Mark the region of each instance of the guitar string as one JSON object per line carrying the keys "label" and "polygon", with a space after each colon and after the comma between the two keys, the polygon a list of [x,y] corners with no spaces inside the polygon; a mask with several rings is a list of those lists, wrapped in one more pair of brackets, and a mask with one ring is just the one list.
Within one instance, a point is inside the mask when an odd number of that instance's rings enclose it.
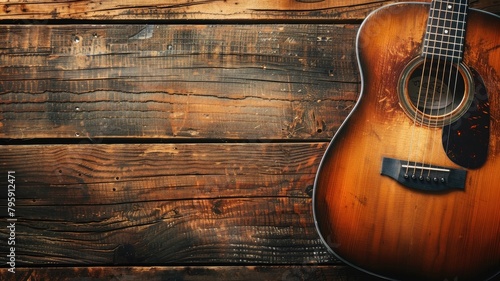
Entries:
{"label": "guitar string", "polygon": [[[414,136],[417,130],[417,126],[419,114],[420,103],[421,101],[424,82],[425,72],[427,67],[428,59],[426,54],[430,48],[429,44],[430,44],[429,38],[429,33],[431,30],[432,19],[432,15],[434,7],[436,1],[432,1],[429,13],[429,17],[427,23],[426,30],[426,34],[424,37],[424,39],[422,71],[418,87],[419,87],[418,92],[416,104],[414,104],[415,108],[415,112],[413,118],[412,131],[408,153],[407,165],[405,174],[408,178],[411,166],[413,170],[411,176],[415,176],[417,172],[417,162],[413,160],[413,165],[410,165],[413,153],[415,140],[418,139],[417,144],[421,143],[420,138],[420,134]],[[418,147],[414,150],[418,151]],[[411,96],[410,101],[411,103]]]}
{"label": "guitar string", "polygon": [[[468,9],[467,3],[462,7],[458,7],[463,9],[463,11],[460,11],[459,16],[462,15],[463,19],[462,26],[458,31],[459,35],[455,37],[455,44],[457,44],[457,39],[463,41],[458,44],[461,49],[458,53],[456,70],[453,90],[453,94],[452,101],[454,101],[457,95],[458,81],[460,73],[459,68],[460,70],[460,65],[463,53],[464,44],[465,38],[465,22],[467,15],[467,7]],[[449,152],[450,139],[451,135],[452,123],[451,117],[448,124],[446,145],[445,146],[445,152],[447,156]],[[452,73],[450,73],[450,81],[452,76]]]}
{"label": "guitar string", "polygon": [[[441,38],[447,38],[447,40],[440,40],[446,45],[442,45],[440,52],[444,51],[446,52],[444,56],[450,59],[449,63],[443,60],[443,70],[438,65],[435,80],[434,94],[437,89],[436,85],[440,85],[439,93],[438,106],[434,108],[436,109],[434,114],[431,109],[430,114],[438,116],[441,114],[443,121],[442,127],[444,127],[446,123],[451,124],[452,122],[451,114],[455,109],[455,103],[457,95],[460,58],[461,49],[457,50],[456,48],[463,48],[463,27],[466,25],[463,23],[461,28],[460,16],[464,16],[465,20],[465,14],[461,12],[461,6],[455,3],[451,4],[446,1],[444,16],[443,13],[443,9],[440,9],[440,18],[444,20],[438,20],[439,26],[443,26],[440,31],[444,34]],[[448,154],[451,127],[448,128],[447,138],[445,148],[445,153]],[[451,23],[449,27],[446,27],[446,23],[450,15],[457,14],[455,21]],[[431,160],[435,149],[435,142],[431,142]],[[439,139],[439,130],[434,130],[433,139]],[[443,87],[446,92],[444,104],[442,103]],[[439,124],[438,118],[435,118],[434,128],[437,128]],[[455,79],[453,81],[454,64],[456,63]],[[450,98],[450,90],[453,86],[453,90],[451,94],[451,103],[449,106]],[[430,179],[431,171],[429,168],[427,178]],[[444,110],[440,114],[441,105],[444,105]],[[429,167],[432,167],[433,160],[429,162]],[[441,70],[441,76],[439,81],[438,75]],[[448,78],[446,84],[446,75],[448,72]],[[432,101],[433,102],[437,101],[434,97]],[[452,10],[458,8],[457,12]],[[457,42],[461,39],[462,37],[462,42]],[[448,65],[450,67],[446,69]]]}
{"label": "guitar string", "polygon": [[[451,86],[455,55],[455,49],[451,50],[451,62],[447,64],[444,59],[440,58],[440,55],[435,55],[438,48],[442,52],[443,47],[437,47],[437,43],[442,41],[430,39],[431,35],[439,34],[437,31],[450,32],[450,29],[445,28],[439,29],[439,26],[445,26],[445,21],[450,21],[446,18],[451,13],[456,13],[460,15],[460,6],[458,12],[453,11],[454,6],[450,6],[449,2],[445,2],[444,17],[443,16],[443,9],[435,7],[439,4],[435,0],[429,12],[430,13],[426,32],[424,50],[424,56],[422,72],[417,99],[415,114],[413,122],[413,131],[410,146],[409,156],[407,162],[406,175],[408,175],[411,157],[410,154],[413,149],[414,131],[416,130],[419,108],[422,108],[422,116],[420,120],[422,125],[427,125],[429,128],[433,127],[438,127],[439,123],[438,118],[434,118],[436,123],[432,124],[432,116],[437,114],[438,116],[443,97],[443,86],[446,91],[444,106],[448,104],[450,95],[449,91]],[[445,108],[442,113],[445,117],[452,112],[454,104],[458,79],[456,77],[449,113]],[[420,177],[422,178],[424,174],[424,169],[428,150],[423,146]],[[449,48],[452,44],[450,39],[454,38],[453,46],[457,46],[457,39],[460,37],[447,35],[448,40],[445,51],[450,52]],[[428,168],[432,168],[432,155],[434,155],[435,144],[431,141],[430,158]],[[432,31],[433,27],[434,13],[439,13],[439,17],[437,21],[436,33]],[[424,83],[427,83],[423,105],[419,105],[422,99]],[[413,175],[416,175],[417,164],[413,165]],[[436,92],[440,86],[439,93],[439,99],[436,100]],[[437,64],[435,74],[433,72],[435,61],[437,59]],[[431,116],[425,124],[425,114]],[[433,134],[435,140],[439,130],[435,130]],[[444,84],[446,80],[446,74],[449,72],[448,83]],[[427,169],[428,173],[426,177],[430,178],[431,169]],[[432,88],[432,97],[429,101],[429,92]],[[434,76],[434,85],[431,89],[432,77]],[[429,60],[428,54],[430,53],[430,66],[427,65]],[[446,72],[447,65],[451,68]],[[443,63],[443,69],[441,69],[441,63]],[[446,145],[449,146],[449,138]],[[421,133],[418,138],[421,140]],[[462,5],[454,3],[452,5]],[[458,30],[459,25],[455,26]],[[426,75],[427,68],[429,73]],[[456,74],[458,78],[458,69]],[[441,77],[438,76],[441,72]],[[428,104],[430,108],[427,109]],[[451,117],[449,119],[451,124]]]}
{"label": "guitar string", "polygon": [[[436,26],[435,25],[436,34],[435,38],[439,38],[442,40],[436,40],[434,48],[434,55],[438,43],[441,43],[439,49],[438,62],[435,70],[434,85],[432,89],[432,94],[431,107],[429,111],[429,117],[428,126],[429,130],[433,130],[432,134],[432,140],[437,140],[439,137],[439,130],[435,129],[439,126],[439,113],[442,105],[444,84],[446,73],[446,59],[440,56],[444,54],[445,57],[449,51],[450,44],[450,27],[446,27],[447,18],[450,14],[449,13],[453,6],[446,2],[443,2],[437,11],[439,15]],[[434,159],[433,158],[435,147],[435,141],[431,141],[429,167],[432,168]],[[449,87],[446,87],[446,92],[444,106],[445,106],[443,114],[445,116],[450,112],[446,112],[446,106],[448,103],[449,91]],[[431,180],[431,168],[427,172],[427,180]],[[436,100],[436,91],[438,91],[439,96]],[[453,66],[451,62],[449,71],[451,71]],[[445,39],[448,35],[448,39],[445,46]],[[453,26],[452,21],[449,26]],[[421,162],[425,164],[425,159]],[[443,13],[443,4],[445,8]],[[441,72],[441,77],[438,76]],[[441,62],[443,65],[441,68]]]}
{"label": "guitar string", "polygon": [[[442,83],[440,79],[439,75],[446,66],[446,64],[444,60],[438,56],[437,62],[437,66],[431,65],[436,75],[432,75],[432,69],[429,78],[429,83],[428,81],[430,91],[432,91],[432,96],[431,100],[427,102],[430,106],[428,114],[429,114],[428,123],[427,125],[428,129],[433,131],[433,133],[430,133],[431,138],[426,140],[430,142],[431,146],[429,150],[429,148],[424,147],[424,157],[422,161],[422,167],[426,161],[427,151],[430,151],[429,156],[428,164],[429,168],[432,168],[432,155],[434,155],[434,141],[438,130],[435,129],[438,123],[438,118],[436,117],[438,114],[438,110],[442,100]],[[436,92],[439,91],[439,99],[436,100]],[[429,169],[426,177],[430,177],[430,173],[431,169]],[[423,169],[420,176],[423,177]],[[435,122],[433,125],[433,118]],[[433,86],[430,86],[432,82]],[[443,64],[443,67],[440,65]]]}
{"label": "guitar string", "polygon": [[[443,63],[442,70],[439,66],[437,67],[434,90],[434,94],[439,90],[439,97],[437,105],[434,107],[435,111],[434,114],[431,109],[430,114],[435,116],[433,126],[434,130],[432,139],[435,140],[439,139],[439,135],[440,131],[436,129],[439,127],[439,119],[437,116],[441,115],[444,124],[454,109],[455,91],[453,91],[453,98],[451,98],[451,105],[449,105],[450,99],[449,100],[450,95],[451,79],[453,71],[453,65],[455,58],[455,52],[457,37],[451,35],[458,26],[457,22],[451,22],[449,27],[446,27],[446,23],[450,14],[452,15],[457,12],[452,10],[457,7],[447,2],[444,3],[445,8],[443,13],[443,7],[439,10],[440,16],[437,24],[442,28],[437,27],[437,34],[443,39],[447,38],[447,40],[441,40],[440,53],[445,52],[445,58],[451,52],[450,62],[447,62],[446,59],[442,59]],[[434,155],[436,141],[431,141],[431,161],[429,161],[429,166],[432,167],[432,155]],[[428,181],[431,179],[431,170],[429,169],[427,176]],[[452,37],[454,39],[453,46],[451,41]],[[444,104],[443,101],[443,92],[446,91],[444,95]],[[447,73],[449,74],[447,80],[446,77]],[[457,26],[453,28],[453,23]],[[450,51],[450,46],[454,47]],[[435,102],[436,98],[433,98],[433,102]],[[441,71],[441,77],[438,77]],[[430,119],[428,123],[432,123]],[[441,107],[441,106],[443,106],[443,111]]]}
{"label": "guitar string", "polygon": [[[426,67],[427,63],[427,59],[425,53],[429,46],[424,44],[430,43],[426,40],[429,34],[427,32],[431,31],[430,30],[431,20],[430,12],[431,14],[433,7],[431,2],[431,7],[429,11],[429,17],[427,21],[426,32],[426,35],[424,36],[423,57],[424,57],[423,61],[422,72],[419,83],[418,87],[419,87],[418,91],[417,100],[415,104],[415,112],[413,118],[412,130],[410,131],[412,132],[410,140],[410,145],[408,149],[408,156],[405,174],[407,176],[409,176],[410,167],[412,167],[412,175],[415,175],[417,171],[417,164],[414,160],[414,165],[410,165],[413,153],[413,149],[414,143],[416,138],[420,139],[420,133],[415,138],[415,133],[417,130],[418,110],[420,103],[421,95],[424,82],[424,74]],[[410,101],[411,103],[411,96]],[[419,141],[416,142],[419,143]]]}
{"label": "guitar string", "polygon": [[[427,127],[428,130],[432,130],[432,118],[433,112],[432,112],[435,101],[435,96],[440,66],[442,61],[439,56],[433,53],[431,56],[431,62],[429,68],[429,74],[424,76],[424,79],[426,79],[426,86],[425,97],[422,110],[422,124]],[[429,154],[432,155],[432,151],[428,153],[429,148],[424,146],[425,147],[421,147],[422,151],[420,178],[422,179],[424,175],[424,169],[426,161],[432,162],[427,159]],[[421,144],[426,144],[430,137],[426,134],[422,133],[424,140]],[[425,114],[429,116],[427,122]]]}
{"label": "guitar string", "polygon": [[[429,59],[428,57],[430,49],[434,50],[438,42],[429,40],[431,35],[429,32],[431,32],[433,27],[432,19],[435,12],[436,14],[436,5],[438,5],[438,1],[434,1],[429,12],[430,14],[425,38],[427,39],[426,54],[424,54],[424,61],[420,83],[421,84],[418,95],[419,97],[416,106],[416,114],[418,118],[419,107],[421,109],[421,127],[425,126],[425,116],[427,109],[427,105],[429,96],[429,92],[431,80],[435,57],[435,52],[431,52],[429,65],[427,65]],[[426,148],[421,146],[425,142],[421,139],[426,137],[424,135],[422,132],[418,135],[418,144],[420,144],[416,151],[421,151],[421,158],[419,167],[420,171],[419,177],[423,176],[426,154]],[[422,107],[419,101],[422,99],[423,89],[425,83],[425,95],[423,98],[423,102]],[[417,164],[415,162],[413,175],[417,175]],[[432,48],[430,45],[433,44]],[[439,65],[439,59],[438,62]]]}

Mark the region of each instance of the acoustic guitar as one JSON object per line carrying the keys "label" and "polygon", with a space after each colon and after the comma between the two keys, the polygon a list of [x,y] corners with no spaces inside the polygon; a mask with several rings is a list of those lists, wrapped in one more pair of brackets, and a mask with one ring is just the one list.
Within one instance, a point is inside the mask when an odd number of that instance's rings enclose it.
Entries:
{"label": "acoustic guitar", "polygon": [[314,185],[313,210],[316,226],[322,240],[331,252],[346,263],[371,274],[391,280],[487,280],[499,275],[500,269],[500,18],[493,14],[469,8],[466,0],[435,0],[430,3],[400,3],[380,8],[369,15],[360,27],[357,38],[357,57],[362,80],[361,94],[353,110],[334,136],[321,162]]}

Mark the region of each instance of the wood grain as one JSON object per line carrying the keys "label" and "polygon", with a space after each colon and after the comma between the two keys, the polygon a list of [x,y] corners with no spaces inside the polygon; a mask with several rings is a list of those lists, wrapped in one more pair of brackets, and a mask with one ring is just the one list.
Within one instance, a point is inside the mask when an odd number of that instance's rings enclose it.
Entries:
{"label": "wood grain", "polygon": [[[340,281],[344,280],[357,281],[368,281],[379,280],[346,266],[336,265],[325,265],[321,266],[307,265],[273,266],[252,265],[247,266],[167,266],[133,267],[124,266],[120,267],[74,267],[68,268],[63,267],[41,268],[21,268],[16,273],[18,280],[49,280],[53,281],[74,280],[143,280],[158,281],[173,280],[198,281],[213,280],[252,281],[256,280],[283,281],[295,280],[312,281]],[[13,276],[5,270],[0,269],[0,277],[4,281]]]}
{"label": "wood grain", "polygon": [[[333,262],[333,258],[328,253],[318,238],[310,212],[310,199],[306,198],[239,198],[167,200],[116,204],[84,205],[76,201],[73,205],[32,206],[21,201],[16,208],[16,265],[20,267],[34,265],[56,266],[67,265],[127,265],[178,264],[192,265],[227,264],[292,264]],[[0,237],[3,241],[7,240],[8,235],[3,228]],[[8,249],[5,243],[0,248],[4,254]]]}
{"label": "wood grain", "polygon": [[[327,143],[351,109],[359,93],[360,85],[354,51],[355,36],[361,20],[372,10],[395,1],[335,0],[246,1],[218,0],[112,1],[45,1],[1,0],[0,7],[0,41],[0,178],[9,170],[16,170],[17,258],[16,276],[0,268],[0,280],[132,280],[342,280],[365,281],[375,279],[339,263],[323,246],[315,230],[311,210],[311,195],[314,176]],[[500,7],[496,0],[473,1],[472,6],[499,13]],[[1,226],[0,241],[7,241],[8,230]],[[0,192],[0,206],[6,206],[6,192]],[[7,252],[7,243],[0,242],[0,253]]]}
{"label": "wood grain", "polygon": [[0,50],[0,137],[24,139],[37,138],[102,138],[106,137],[149,138],[248,139],[329,139],[348,113],[358,94],[359,81],[353,49],[357,25],[262,25],[257,28],[251,25],[123,25],[1,26],[0,39],[7,44]]}
{"label": "wood grain", "polygon": [[[53,19],[132,20],[263,20],[300,20],[304,21],[319,20],[361,20],[370,12],[377,8],[398,1],[336,0],[294,0],[286,1],[264,0],[251,1],[229,0],[206,0],[202,1],[172,0],[159,2],[152,0],[95,1],[90,0],[66,1],[59,0],[50,2],[39,0],[26,2],[21,0],[3,0],[0,4],[0,19],[12,19],[27,23],[32,22],[40,23],[46,20]],[[500,4],[494,0],[478,0],[472,1],[472,6],[494,12],[500,12]],[[430,2],[425,0],[419,2]]]}
{"label": "wood grain", "polygon": [[88,205],[131,203],[155,200],[184,200],[218,198],[281,197],[309,197],[307,189],[312,186],[317,167],[327,143],[269,144],[264,143],[232,144],[113,144],[107,145],[82,143],[74,145],[30,145],[0,146],[1,157],[0,170],[4,174],[11,170],[16,171],[17,182],[20,186],[16,193],[18,202],[31,206],[44,205],[58,206],[79,204]]}
{"label": "wood grain", "polygon": [[[236,264],[247,263],[280,264],[324,263],[334,261],[319,240],[312,219],[310,194],[316,169],[326,144],[147,144],[113,145],[71,145],[1,146],[0,174],[6,174],[8,170],[16,171],[16,263],[20,266],[36,265],[175,264]],[[9,234],[7,228],[1,228],[0,240],[6,240]],[[6,206],[6,193],[1,193],[0,205]],[[7,252],[6,243],[0,245],[1,252]]]}

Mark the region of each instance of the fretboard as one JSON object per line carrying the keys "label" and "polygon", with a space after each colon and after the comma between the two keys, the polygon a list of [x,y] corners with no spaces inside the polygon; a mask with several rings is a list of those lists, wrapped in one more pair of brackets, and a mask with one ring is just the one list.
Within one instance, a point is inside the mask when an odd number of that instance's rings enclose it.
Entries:
{"label": "fretboard", "polygon": [[461,61],[463,54],[466,22],[467,8],[468,7],[467,0],[432,0],[423,47],[423,56],[428,58],[445,59],[456,63]]}

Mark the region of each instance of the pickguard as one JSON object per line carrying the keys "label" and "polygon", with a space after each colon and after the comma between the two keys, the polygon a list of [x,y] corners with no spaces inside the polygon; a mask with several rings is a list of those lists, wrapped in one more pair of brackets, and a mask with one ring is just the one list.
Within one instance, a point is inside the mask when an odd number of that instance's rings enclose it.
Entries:
{"label": "pickguard", "polygon": [[487,92],[483,81],[480,76],[475,70],[471,69],[472,76],[474,81],[474,96],[472,104],[466,113],[455,122],[443,128],[442,144],[449,159],[455,163],[465,168],[474,169],[481,167],[487,160],[490,131],[490,106]]}

